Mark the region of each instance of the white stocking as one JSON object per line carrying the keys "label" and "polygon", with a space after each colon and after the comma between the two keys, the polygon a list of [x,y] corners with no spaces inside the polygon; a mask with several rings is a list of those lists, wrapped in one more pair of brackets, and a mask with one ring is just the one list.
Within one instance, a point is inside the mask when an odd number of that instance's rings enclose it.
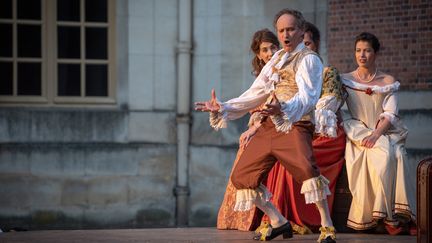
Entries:
{"label": "white stocking", "polygon": [[272,227],[275,228],[279,227],[283,225],[288,221],[274,206],[270,201],[264,200],[266,199],[260,196],[262,195],[258,195],[255,201],[255,205],[261,210],[269,217],[270,221]]}
{"label": "white stocking", "polygon": [[321,219],[321,225],[324,227],[332,227],[333,225],[332,220],[330,216],[329,208],[328,206],[327,199],[325,199],[315,202],[315,203],[319,211]]}

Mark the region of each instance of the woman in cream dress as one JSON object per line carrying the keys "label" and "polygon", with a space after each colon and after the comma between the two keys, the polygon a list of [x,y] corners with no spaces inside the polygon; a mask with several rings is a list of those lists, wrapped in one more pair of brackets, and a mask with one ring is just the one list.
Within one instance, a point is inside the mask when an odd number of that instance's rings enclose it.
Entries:
{"label": "woman in cream dress", "polygon": [[347,137],[345,156],[349,185],[353,198],[349,213],[347,225],[355,230],[363,230],[373,228],[379,225],[384,226],[390,234],[397,234],[402,232],[402,223],[414,223],[416,219],[415,189],[415,164],[409,164],[404,146],[408,131],[398,116],[397,92],[400,84],[392,76],[378,70],[375,64],[375,60],[380,46],[378,39],[371,33],[363,33],[356,37],[355,46],[355,57],[359,67],[354,71],[341,76],[348,95],[346,102],[350,117],[344,120],[344,127]]}

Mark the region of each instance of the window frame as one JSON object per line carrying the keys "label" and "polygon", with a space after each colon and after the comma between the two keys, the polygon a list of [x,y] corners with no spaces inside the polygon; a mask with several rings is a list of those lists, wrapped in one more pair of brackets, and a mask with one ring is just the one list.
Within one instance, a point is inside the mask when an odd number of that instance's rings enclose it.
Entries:
{"label": "window frame", "polygon": [[[0,95],[0,106],[21,105],[54,106],[94,105],[106,105],[111,106],[116,104],[117,81],[116,72],[116,41],[115,0],[107,0],[107,23],[95,22],[85,22],[85,0],[80,0],[80,22],[62,21],[57,21],[57,0],[41,0],[41,20],[17,20],[17,0],[12,0],[12,19],[0,19],[0,23],[12,23],[13,49],[11,58],[0,57],[0,61],[13,62],[13,95]],[[27,24],[37,24],[41,26],[41,58],[23,58],[17,57],[17,27],[20,23]],[[41,67],[41,96],[27,95],[17,95],[18,78],[17,73],[18,62],[24,62],[33,61],[40,59]],[[57,32],[58,26],[79,26],[80,30],[80,59],[63,59],[57,57]],[[80,64],[81,90],[81,96],[58,96],[58,84],[57,79],[59,63],[76,63]],[[86,64],[103,64],[107,65],[107,96],[100,97],[94,96],[85,96],[85,78],[86,74],[85,69]],[[106,27],[107,33],[107,59],[86,59],[85,54],[85,32],[86,27]]]}

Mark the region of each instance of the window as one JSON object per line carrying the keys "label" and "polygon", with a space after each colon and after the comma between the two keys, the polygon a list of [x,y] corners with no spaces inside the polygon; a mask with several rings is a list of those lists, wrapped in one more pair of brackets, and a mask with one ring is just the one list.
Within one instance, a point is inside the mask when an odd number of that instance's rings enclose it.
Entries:
{"label": "window", "polygon": [[114,0],[0,0],[0,59],[0,103],[33,103],[51,105],[76,104],[115,104],[115,55],[114,42],[115,38],[114,7]]}

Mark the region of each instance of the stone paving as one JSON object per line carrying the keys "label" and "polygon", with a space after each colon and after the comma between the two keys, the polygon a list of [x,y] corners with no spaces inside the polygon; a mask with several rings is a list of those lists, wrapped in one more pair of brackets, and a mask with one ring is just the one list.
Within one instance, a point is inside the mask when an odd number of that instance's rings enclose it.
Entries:
{"label": "stone paving", "polygon": [[[251,239],[253,233],[233,230],[218,230],[215,228],[156,228],[154,229],[122,229],[84,230],[53,230],[37,231],[15,232],[0,233],[0,243],[127,243],[125,242],[148,243],[156,242],[165,243],[173,242],[196,243],[202,243],[225,242],[235,243],[248,242],[257,242]],[[337,243],[372,243],[376,242],[397,243],[416,243],[416,236],[396,236],[373,234],[355,234],[338,233]],[[272,240],[276,242],[298,243],[309,242],[315,242],[319,234],[311,235],[296,235],[291,239],[285,240],[280,237]]]}

